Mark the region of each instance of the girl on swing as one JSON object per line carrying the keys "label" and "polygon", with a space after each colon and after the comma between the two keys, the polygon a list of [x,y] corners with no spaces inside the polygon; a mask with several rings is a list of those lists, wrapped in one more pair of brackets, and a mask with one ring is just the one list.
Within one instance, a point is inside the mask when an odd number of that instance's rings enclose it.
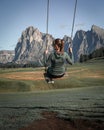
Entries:
{"label": "girl on swing", "polygon": [[[53,83],[55,82],[51,79],[55,78],[59,78],[64,76],[65,74],[65,69],[66,71],[65,64],[66,62],[72,65],[73,63],[73,61],[72,48],[69,48],[69,53],[71,53],[71,56],[70,56],[65,52],[64,51],[64,40],[57,38],[59,39],[55,39],[53,43],[54,52],[50,54],[46,62],[46,66],[48,66],[46,74],[48,84],[49,83]],[[47,55],[48,51],[47,49],[45,53],[46,53]]]}

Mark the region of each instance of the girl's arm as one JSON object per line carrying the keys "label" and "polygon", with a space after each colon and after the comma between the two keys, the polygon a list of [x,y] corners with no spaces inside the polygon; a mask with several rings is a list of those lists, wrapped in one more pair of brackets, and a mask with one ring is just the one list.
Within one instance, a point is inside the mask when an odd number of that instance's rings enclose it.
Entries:
{"label": "girl's arm", "polygon": [[74,63],[74,58],[72,48],[71,46],[69,49],[69,55],[73,63]]}

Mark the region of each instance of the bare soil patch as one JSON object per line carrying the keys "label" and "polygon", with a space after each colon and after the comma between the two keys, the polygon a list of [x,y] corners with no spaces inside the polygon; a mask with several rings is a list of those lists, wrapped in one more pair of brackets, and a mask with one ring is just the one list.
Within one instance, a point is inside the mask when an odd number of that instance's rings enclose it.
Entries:
{"label": "bare soil patch", "polygon": [[[9,79],[22,80],[44,80],[45,79],[44,74],[44,72],[40,71],[36,72],[15,72],[3,74],[0,75],[0,77]],[[65,76],[60,79],[63,79],[67,77],[68,76]],[[58,78],[57,77],[57,79],[58,79]]]}
{"label": "bare soil patch", "polygon": [[3,74],[0,75],[0,77],[5,78],[13,79],[20,80],[40,80],[44,79],[44,75],[42,71],[34,72],[36,71],[32,72],[31,71],[29,72],[15,72]]}
{"label": "bare soil patch", "polygon": [[[41,71],[36,71],[32,72],[34,71],[24,72],[13,72],[4,74],[0,74],[0,77],[3,78],[11,79],[20,80],[33,80],[31,81],[36,80],[44,80],[45,79],[44,75],[44,71],[43,70]],[[67,74],[63,77],[60,78],[63,79],[70,77],[69,76],[75,75],[74,76],[80,75],[80,77],[86,78],[90,77],[91,78],[104,78],[104,75],[100,72],[94,73],[89,71],[87,72],[87,69],[81,69],[79,70],[72,70],[68,72],[65,73]],[[83,72],[86,71],[86,73],[82,73],[84,74],[80,73]]]}
{"label": "bare soil patch", "polygon": [[18,130],[103,130],[104,128],[104,122],[99,121],[95,121],[79,119],[74,119],[70,120],[72,119],[67,120],[59,118],[57,115],[58,114],[54,112],[50,112],[46,111],[48,112],[43,112],[42,114],[45,119],[37,120],[33,122],[26,127],[21,128]]}

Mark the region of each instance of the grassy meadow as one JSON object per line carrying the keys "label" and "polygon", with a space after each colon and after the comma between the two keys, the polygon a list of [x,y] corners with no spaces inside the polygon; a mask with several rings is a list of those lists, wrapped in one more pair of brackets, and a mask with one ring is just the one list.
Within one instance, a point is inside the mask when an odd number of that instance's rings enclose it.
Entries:
{"label": "grassy meadow", "polygon": [[44,74],[44,67],[42,68],[22,68],[4,69],[0,69],[0,93],[11,92],[28,92],[35,91],[56,89],[81,87],[104,86],[104,59],[99,59],[95,60],[91,60],[87,62],[83,63],[77,63],[71,66],[68,66],[67,69],[66,74],[63,78],[55,79],[54,78],[55,83],[53,84],[49,84],[45,81]]}
{"label": "grassy meadow", "polygon": [[[95,120],[96,125],[97,124],[103,128],[104,117],[104,59],[99,59],[101,60],[92,60],[85,63],[79,64],[81,63],[77,63],[72,66],[67,67],[67,71],[66,75],[62,78],[58,79],[54,79],[56,83],[52,84],[48,84],[45,80],[44,75],[44,68],[27,68],[5,69],[0,69],[0,130],[19,130],[19,129],[27,126],[37,120],[44,119],[42,112],[55,112],[57,113],[57,117],[61,119],[66,120],[73,123],[75,118],[80,119],[85,119],[91,121]],[[97,127],[96,127],[96,129],[103,130]],[[90,128],[88,124],[88,129]]]}

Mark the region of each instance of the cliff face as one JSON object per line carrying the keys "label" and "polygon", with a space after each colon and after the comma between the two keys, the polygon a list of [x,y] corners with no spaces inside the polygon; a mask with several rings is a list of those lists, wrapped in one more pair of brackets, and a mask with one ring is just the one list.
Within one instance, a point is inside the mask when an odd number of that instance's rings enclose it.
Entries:
{"label": "cliff face", "polygon": [[[44,65],[44,61],[45,57],[44,53],[47,47],[49,53],[48,54],[52,52],[53,50],[53,46],[52,46],[54,38],[51,35],[42,33],[36,28],[32,27],[28,27],[25,31],[23,31],[21,36],[19,40],[18,41],[17,45],[15,49],[15,56],[13,61],[17,63],[21,63],[23,64],[32,62],[33,63],[39,66],[40,66]],[[64,36],[63,38],[65,42],[65,51],[69,50],[68,49],[68,46],[71,39],[67,36]]]}
{"label": "cliff face", "polygon": [[[44,57],[45,57],[44,53],[47,47],[49,52],[50,53],[53,49],[52,45],[54,38],[51,36],[53,35],[41,33],[38,29],[31,26],[32,27],[29,27],[24,31],[22,33],[15,48],[15,54],[14,51],[1,51],[0,54],[0,63],[5,63],[13,61],[13,62],[23,64],[32,62],[33,63],[39,66],[43,66],[44,62]],[[74,58],[75,62],[80,60],[79,59],[81,54],[89,54],[93,52],[95,50],[99,48],[104,47],[104,29],[101,28],[97,26],[93,25],[90,31],[85,31],[81,30],[77,31],[74,38],[72,42]],[[71,42],[71,38],[65,35],[63,38],[65,42],[65,48],[64,46],[65,51],[68,51],[68,47],[70,42]]]}
{"label": "cliff face", "polygon": [[44,52],[46,49],[47,46],[50,52],[51,51],[52,51],[53,48],[52,47],[53,37],[52,36],[48,34],[48,35],[41,33],[37,28],[29,27],[24,31],[23,31],[21,36],[19,40],[15,49],[15,53],[14,62],[20,63],[25,64],[23,63],[33,62],[39,65],[42,65],[43,64],[44,56]]}
{"label": "cliff face", "polygon": [[[43,65],[44,61],[44,52],[47,46],[50,53],[53,50],[52,43],[54,39],[51,35],[48,34],[48,35],[41,33],[37,28],[29,27],[24,31],[23,31],[20,39],[19,40],[15,49],[15,56],[14,61],[18,63],[24,63],[33,62],[37,64],[38,65]],[[76,32],[75,36],[72,43],[73,47],[73,51],[74,57],[75,62],[80,60],[79,59],[81,54],[89,54],[93,52],[95,50],[101,47],[104,47],[104,29],[101,28],[97,26],[93,25],[90,31],[86,31],[86,32],[82,30]],[[67,36],[64,36],[63,38],[65,42],[65,51],[68,51],[68,46],[71,41],[71,38]]]}
{"label": "cliff face", "polygon": [[75,36],[73,40],[73,49],[74,57],[75,61],[78,61],[81,54],[89,54],[93,52],[93,51],[102,47],[104,47],[104,29],[101,28],[97,26],[93,25],[90,31],[84,32],[86,31],[81,30],[76,32]]}
{"label": "cliff face", "polygon": [[[51,35],[42,33],[36,28],[32,27],[28,27],[25,31],[23,31],[21,36],[20,39],[19,39],[15,49],[15,56],[13,61],[17,63],[21,63],[23,64],[32,62],[33,63],[39,66],[40,66],[44,65],[44,60],[45,56],[44,53],[47,47],[49,54],[53,49],[53,48],[52,44],[54,39]],[[65,49],[67,52],[68,48],[68,45],[71,39],[67,36],[63,36],[65,37],[63,38],[65,42]]]}
{"label": "cliff face", "polygon": [[3,51],[0,51],[0,63],[5,63],[12,62],[13,58],[14,60],[14,55],[15,55],[14,51],[7,50],[9,51],[5,50],[1,50]]}

